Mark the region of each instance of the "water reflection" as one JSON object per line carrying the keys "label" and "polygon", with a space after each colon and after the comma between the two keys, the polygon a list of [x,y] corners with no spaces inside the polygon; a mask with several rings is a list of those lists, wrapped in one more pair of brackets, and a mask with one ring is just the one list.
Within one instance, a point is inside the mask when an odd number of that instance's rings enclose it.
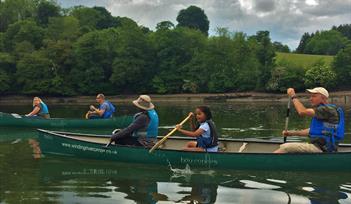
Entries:
{"label": "water reflection", "polygon": [[[83,201],[87,196],[91,201],[105,198],[103,204],[115,200],[128,200],[140,203],[165,203],[169,202],[182,203],[329,203],[350,202],[350,185],[351,177],[349,172],[331,172],[327,173],[266,171],[217,171],[211,172],[192,169],[190,175],[188,170],[179,170],[176,174],[168,168],[156,166],[135,165],[120,163],[45,158],[40,161],[39,168],[41,185],[47,186],[49,200],[54,199],[59,202]],[[76,195],[70,200],[61,200],[71,198],[64,195],[64,191],[68,191]],[[183,171],[185,175],[179,175]]]}
{"label": "water reflection", "polygon": [[[36,138],[36,131],[32,129],[7,128],[1,127],[0,132],[0,203],[102,203],[245,203],[351,203],[351,172],[311,172],[267,171],[211,171],[191,168],[177,169],[170,167],[116,163],[110,162],[46,157],[38,159],[32,159],[37,152],[32,150],[38,145],[29,139]],[[215,114],[216,123],[225,137],[258,137],[273,138],[279,135],[284,124],[285,110],[285,104],[215,104],[210,104]],[[185,115],[198,104],[185,104],[183,105],[160,105],[159,110],[161,121],[161,134],[165,133]],[[50,109],[58,117],[77,117],[86,110],[86,106],[74,106],[76,111],[60,106],[54,106]],[[308,126],[309,120],[300,120],[296,114],[292,114],[289,127],[302,128]],[[123,109],[123,114],[128,114],[134,111],[129,106],[122,106],[119,110]],[[103,134],[109,134],[111,130],[103,130],[95,129],[88,132]],[[350,132],[351,121],[347,121],[347,132]],[[84,132],[88,130],[71,129],[67,131]],[[347,109],[346,118],[350,117],[351,109]],[[346,135],[346,143],[351,141],[350,135]],[[8,110],[8,107],[0,107],[0,111]],[[11,106],[13,113],[19,108]]]}

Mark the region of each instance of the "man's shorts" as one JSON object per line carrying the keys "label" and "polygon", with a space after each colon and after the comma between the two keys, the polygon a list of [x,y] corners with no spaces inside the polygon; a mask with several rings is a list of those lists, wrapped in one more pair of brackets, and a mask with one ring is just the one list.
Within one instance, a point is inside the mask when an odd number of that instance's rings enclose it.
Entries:
{"label": "man's shorts", "polygon": [[287,143],[280,145],[279,151],[280,150],[281,150],[287,153],[321,153],[322,151],[321,149],[314,145],[309,143]]}

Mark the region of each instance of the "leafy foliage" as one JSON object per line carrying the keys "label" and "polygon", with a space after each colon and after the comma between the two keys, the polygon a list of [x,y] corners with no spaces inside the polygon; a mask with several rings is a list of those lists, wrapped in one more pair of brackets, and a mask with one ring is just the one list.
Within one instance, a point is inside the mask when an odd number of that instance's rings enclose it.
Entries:
{"label": "leafy foliage", "polygon": [[[334,27],[332,31],[318,32],[304,35],[297,51],[303,53],[338,53],[331,67],[332,56],[324,56],[324,64],[315,63],[322,56],[299,55],[280,52],[290,52],[288,47],[279,42],[272,42],[269,31],[258,31],[255,35],[249,36],[240,32],[234,33],[225,28],[218,28],[216,35],[208,36],[209,22],[204,10],[193,5],[179,12],[176,27],[171,21],[163,21],[157,24],[155,31],[138,24],[130,18],[111,15],[104,7],[89,7],[80,6],[67,9],[63,9],[52,0],[12,0],[0,2],[0,95],[7,94],[88,95],[103,92],[107,94],[130,93],[191,93],[245,91],[282,91],[291,86],[302,90],[305,86],[320,85],[331,87],[336,85],[335,77],[346,86],[351,86],[351,71],[350,63],[351,49],[349,43],[349,25]],[[289,55],[288,60],[282,55]]]}
{"label": "leafy foliage", "polygon": [[203,9],[200,8],[195,6],[189,6],[188,8],[184,9],[181,10],[178,15],[176,20],[178,21],[178,27],[186,27],[194,29],[198,29],[206,35],[208,35],[209,25],[209,21]]}
{"label": "leafy foliage", "polygon": [[305,88],[304,83],[303,76],[304,78],[305,71],[301,66],[297,66],[287,61],[281,61],[278,66],[273,69],[271,78],[270,79],[267,86],[267,90],[272,91],[277,91],[281,92],[286,91],[287,88],[292,87],[293,87],[298,90],[301,90]]}
{"label": "leafy foliage", "polygon": [[296,50],[297,53],[312,54],[335,55],[348,44],[351,43],[351,25],[341,25],[337,27],[335,25],[331,30],[325,31],[318,31],[315,33],[310,34],[305,32],[301,39],[298,47]]}
{"label": "leafy foliage", "polygon": [[307,70],[304,79],[306,87],[313,87],[320,86],[328,88],[334,88],[336,85],[336,73],[332,70],[331,66],[327,64],[323,61],[318,61],[320,62],[315,63],[311,68]]}
{"label": "leafy foliage", "polygon": [[351,44],[348,45],[348,46],[339,52],[336,56],[333,64],[333,68],[337,75],[337,78],[340,83],[341,86],[344,87],[350,87],[351,85]]}

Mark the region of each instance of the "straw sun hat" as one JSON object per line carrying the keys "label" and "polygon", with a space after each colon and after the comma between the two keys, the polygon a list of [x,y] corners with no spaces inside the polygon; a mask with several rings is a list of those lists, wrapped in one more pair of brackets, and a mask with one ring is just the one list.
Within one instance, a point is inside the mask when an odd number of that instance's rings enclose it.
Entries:
{"label": "straw sun hat", "polygon": [[150,110],[154,109],[154,105],[151,102],[151,98],[147,95],[140,95],[138,99],[133,101],[133,104],[139,108],[145,110]]}

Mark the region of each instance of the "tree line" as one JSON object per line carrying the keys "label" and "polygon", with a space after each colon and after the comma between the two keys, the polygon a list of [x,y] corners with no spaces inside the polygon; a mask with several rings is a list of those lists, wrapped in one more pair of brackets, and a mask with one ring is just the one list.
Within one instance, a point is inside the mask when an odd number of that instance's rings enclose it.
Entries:
{"label": "tree line", "polygon": [[[89,7],[79,6],[66,9],[62,8],[53,1],[41,0],[13,0],[0,2],[0,95],[10,94],[71,95],[89,95],[101,92],[109,94],[152,93],[191,93],[247,91],[279,91],[287,84],[295,85],[296,80],[300,81],[303,74],[302,89],[306,84],[305,76],[311,75],[308,85],[326,82],[313,75],[319,69],[331,71],[333,77],[326,79],[333,87],[337,87],[336,80],[341,79],[347,82],[343,85],[348,86],[351,77],[350,56],[351,50],[350,46],[340,47],[332,67],[323,68],[323,63],[308,74],[306,70],[295,69],[286,65],[276,65],[275,60],[275,52],[290,52],[288,47],[279,42],[271,42],[269,31],[258,31],[255,35],[249,36],[241,32],[231,32],[225,28],[218,28],[215,36],[208,36],[209,21],[203,9],[193,5],[178,12],[177,25],[169,21],[159,22],[154,31],[137,23],[128,17],[113,16],[103,7]],[[345,70],[350,73],[345,75]]]}

